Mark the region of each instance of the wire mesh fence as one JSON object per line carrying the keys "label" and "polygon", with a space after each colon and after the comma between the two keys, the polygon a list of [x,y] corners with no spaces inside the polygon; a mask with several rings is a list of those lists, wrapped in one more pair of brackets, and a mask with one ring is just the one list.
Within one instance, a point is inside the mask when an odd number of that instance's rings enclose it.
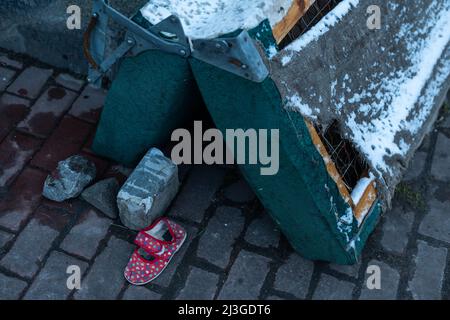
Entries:
{"label": "wire mesh fence", "polygon": [[323,17],[329,12],[338,4],[343,0],[316,0],[314,3],[300,19],[279,45],[280,50],[284,48],[298,38],[312,27]]}

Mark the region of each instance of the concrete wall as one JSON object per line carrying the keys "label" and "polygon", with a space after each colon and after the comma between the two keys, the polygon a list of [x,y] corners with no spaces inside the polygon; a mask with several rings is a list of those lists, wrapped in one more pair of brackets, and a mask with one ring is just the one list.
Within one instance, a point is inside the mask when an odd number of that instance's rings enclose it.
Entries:
{"label": "concrete wall", "polygon": [[[0,0],[0,47],[20,53],[25,53],[42,61],[61,68],[66,68],[78,73],[87,73],[87,65],[82,52],[82,39],[83,33],[89,21],[92,5],[92,0]],[[82,30],[69,30],[66,26],[66,21],[68,17],[66,10],[69,5],[79,5],[82,11]],[[132,0],[122,1],[110,1],[113,6],[130,16],[146,2],[145,0]]]}

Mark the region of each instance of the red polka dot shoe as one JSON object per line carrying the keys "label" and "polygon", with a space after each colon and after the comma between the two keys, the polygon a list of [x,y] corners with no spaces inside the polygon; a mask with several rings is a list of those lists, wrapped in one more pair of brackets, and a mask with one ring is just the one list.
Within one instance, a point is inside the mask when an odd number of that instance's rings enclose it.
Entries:
{"label": "red polka dot shoe", "polygon": [[158,277],[168,265],[174,255],[180,248],[186,239],[187,235],[184,229],[176,223],[165,218],[159,218],[150,226],[140,231],[135,240],[139,248],[134,251],[125,270],[124,275],[129,282],[135,285],[144,285],[152,281]]}

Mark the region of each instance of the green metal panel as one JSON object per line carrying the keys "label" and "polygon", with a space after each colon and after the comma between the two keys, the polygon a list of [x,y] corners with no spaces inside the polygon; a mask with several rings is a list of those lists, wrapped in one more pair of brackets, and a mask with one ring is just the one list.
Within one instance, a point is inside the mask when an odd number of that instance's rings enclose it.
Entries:
{"label": "green metal panel", "polygon": [[127,165],[135,165],[150,147],[159,146],[167,142],[172,131],[177,128],[188,119],[194,107],[199,104],[200,97],[187,60],[178,56],[159,51],[154,50],[144,52],[135,57],[126,58],[121,64],[117,75],[107,96],[93,145],[93,150],[99,154]]}
{"label": "green metal panel", "polygon": [[337,186],[328,174],[323,160],[313,144],[301,114],[284,110],[277,88],[270,78],[261,83],[255,83],[236,76],[194,59],[190,59],[190,63],[204,100],[218,128],[222,130],[229,129],[280,129],[280,168],[278,174],[271,176],[260,176],[260,165],[242,165],[241,168],[246,178],[267,210],[278,224],[295,249],[308,259],[330,261],[341,264],[351,264],[357,261],[367,237],[375,226],[381,211],[377,203],[361,228],[358,228],[356,218],[348,224],[348,214],[352,212],[340,195]]}

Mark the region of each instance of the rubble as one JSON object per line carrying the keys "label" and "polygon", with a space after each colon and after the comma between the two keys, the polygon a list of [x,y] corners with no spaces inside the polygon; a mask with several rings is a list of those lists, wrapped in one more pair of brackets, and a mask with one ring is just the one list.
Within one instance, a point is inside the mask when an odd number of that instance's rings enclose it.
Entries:
{"label": "rubble", "polygon": [[117,195],[120,188],[119,184],[116,178],[109,178],[98,182],[82,192],[81,196],[84,200],[96,208],[109,217],[113,219],[118,218],[118,209],[116,205]]}
{"label": "rubble", "polygon": [[79,196],[85,187],[90,184],[96,175],[96,167],[90,160],[78,155],[76,155],[59,162],[57,167],[47,178],[44,184],[43,196],[54,201],[59,202]]}
{"label": "rubble", "polygon": [[151,224],[154,219],[162,215],[179,190],[178,167],[158,149],[152,148],[144,157],[119,191],[117,198],[117,202],[120,218],[123,224],[129,228],[136,230],[144,228]]}

